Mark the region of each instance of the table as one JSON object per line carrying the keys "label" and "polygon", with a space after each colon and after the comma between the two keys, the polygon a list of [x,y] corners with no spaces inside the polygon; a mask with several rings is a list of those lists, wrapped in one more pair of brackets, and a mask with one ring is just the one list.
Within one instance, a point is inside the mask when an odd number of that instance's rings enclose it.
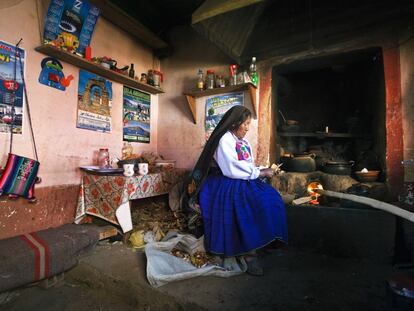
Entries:
{"label": "table", "polygon": [[76,211],[75,223],[80,223],[82,219],[87,215],[92,215],[103,219],[111,223],[121,226],[123,233],[133,230],[130,208],[130,200],[150,197],[159,195],[166,194],[179,182],[183,180],[188,171],[184,169],[174,169],[172,170],[162,170],[144,175],[135,175],[131,177],[126,177],[120,174],[116,174],[98,175],[87,172],[83,172]]}

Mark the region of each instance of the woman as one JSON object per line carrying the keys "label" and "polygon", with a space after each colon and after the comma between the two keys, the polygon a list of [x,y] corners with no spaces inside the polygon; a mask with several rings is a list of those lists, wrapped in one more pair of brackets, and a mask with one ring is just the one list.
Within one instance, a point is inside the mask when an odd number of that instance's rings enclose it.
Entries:
{"label": "woman", "polygon": [[251,118],[251,111],[243,106],[233,106],[223,117],[209,138],[189,178],[184,185],[186,190],[182,198],[183,211],[188,215],[188,229],[199,236],[202,232],[202,223],[204,228],[204,239],[206,250],[212,253],[223,257],[244,256],[248,266],[248,272],[255,275],[262,275],[263,271],[258,264],[255,254],[255,250],[277,239],[287,243],[287,229],[284,205],[279,193],[269,185],[261,180],[260,177],[272,177],[274,172],[270,169],[260,169],[254,165],[252,149],[245,137],[249,129]]}

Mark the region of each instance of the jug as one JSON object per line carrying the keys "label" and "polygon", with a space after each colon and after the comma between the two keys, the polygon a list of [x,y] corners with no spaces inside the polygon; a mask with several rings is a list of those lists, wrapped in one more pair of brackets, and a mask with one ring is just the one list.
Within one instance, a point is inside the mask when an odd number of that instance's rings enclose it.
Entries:
{"label": "jug", "polygon": [[148,75],[151,76],[152,76],[152,85],[156,87],[160,87],[161,83],[162,81],[163,83],[163,73],[161,71],[155,70],[150,70]]}

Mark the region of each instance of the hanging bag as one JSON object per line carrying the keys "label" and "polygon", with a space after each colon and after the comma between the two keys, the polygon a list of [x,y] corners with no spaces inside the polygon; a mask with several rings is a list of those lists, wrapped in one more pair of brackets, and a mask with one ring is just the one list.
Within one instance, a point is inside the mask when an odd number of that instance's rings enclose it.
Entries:
{"label": "hanging bag", "polygon": [[[4,171],[0,178],[0,194],[8,194],[12,198],[23,197],[28,199],[32,202],[36,201],[34,194],[34,184],[40,182],[40,178],[37,175],[39,167],[39,163],[31,119],[28,99],[26,85],[24,78],[22,62],[18,47],[22,39],[16,44],[15,49],[14,75],[13,84],[13,91],[11,115],[12,119],[10,127],[10,148],[8,157]],[[26,100],[27,114],[34,147],[35,159],[17,155],[12,153],[13,136],[13,132],[15,121],[15,111],[14,107],[16,98],[15,94],[18,88],[16,78],[17,59],[19,60],[20,68],[20,72],[23,84],[24,96]]]}

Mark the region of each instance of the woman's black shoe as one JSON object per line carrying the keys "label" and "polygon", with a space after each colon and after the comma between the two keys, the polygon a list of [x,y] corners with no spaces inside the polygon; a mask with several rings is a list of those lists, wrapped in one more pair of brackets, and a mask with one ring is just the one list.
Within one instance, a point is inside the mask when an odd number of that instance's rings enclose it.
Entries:
{"label": "woman's black shoe", "polygon": [[263,276],[264,274],[263,268],[260,265],[258,261],[257,257],[249,257],[251,258],[246,258],[247,270],[246,272],[251,275],[256,276]]}

